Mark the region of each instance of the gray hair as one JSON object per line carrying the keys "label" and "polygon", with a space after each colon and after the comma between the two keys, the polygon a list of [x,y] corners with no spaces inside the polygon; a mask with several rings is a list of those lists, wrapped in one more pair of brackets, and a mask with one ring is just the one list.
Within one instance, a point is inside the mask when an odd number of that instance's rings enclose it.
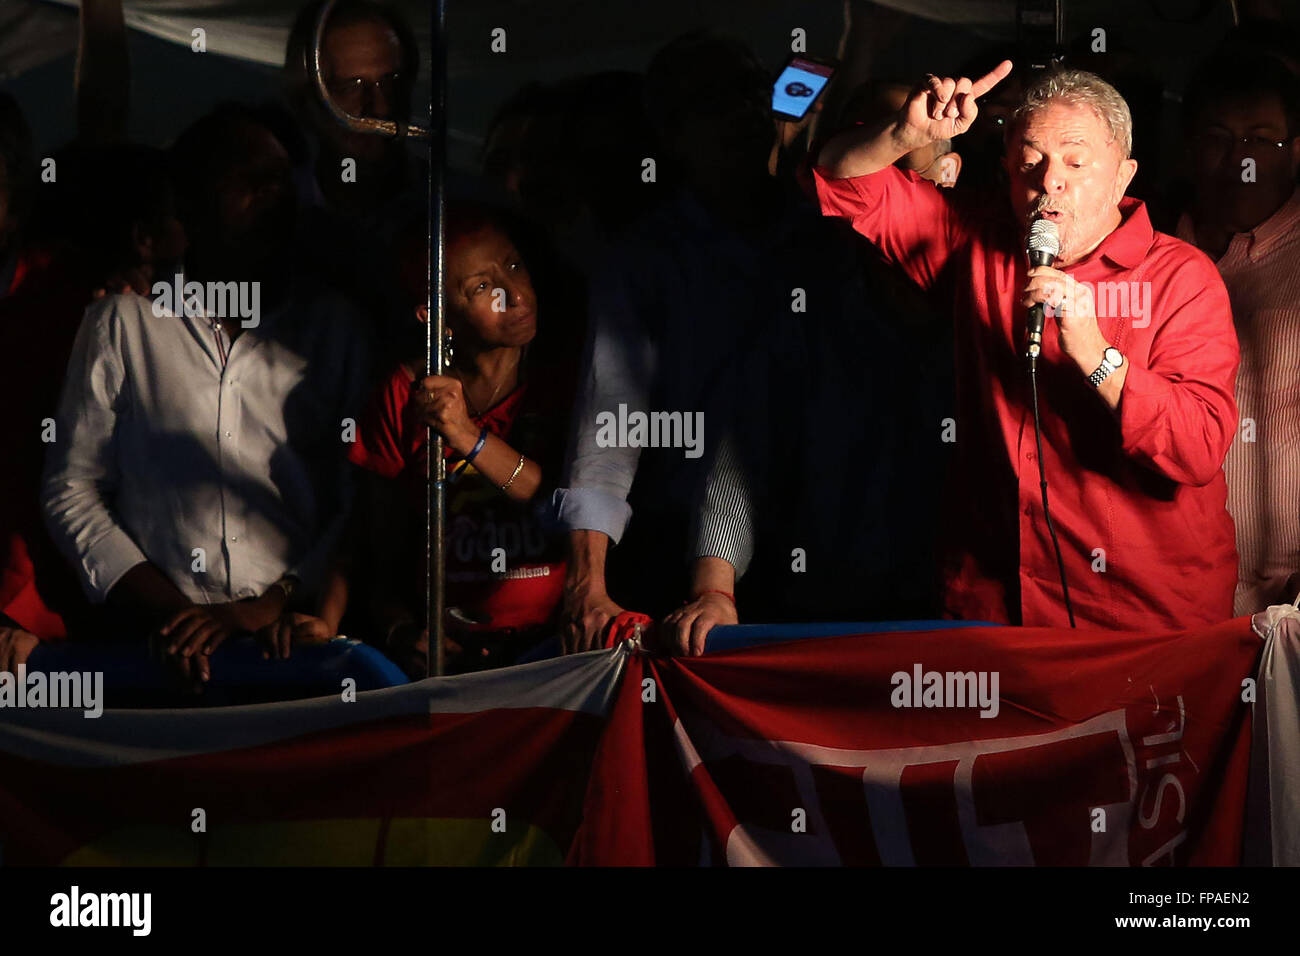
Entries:
{"label": "gray hair", "polygon": [[1025,89],[1008,129],[1013,128],[1029,115],[1055,103],[1090,108],[1108,129],[1113,142],[1117,143],[1124,158],[1130,158],[1132,149],[1132,117],[1126,101],[1112,85],[1093,73],[1075,69],[1054,69],[1043,72]]}

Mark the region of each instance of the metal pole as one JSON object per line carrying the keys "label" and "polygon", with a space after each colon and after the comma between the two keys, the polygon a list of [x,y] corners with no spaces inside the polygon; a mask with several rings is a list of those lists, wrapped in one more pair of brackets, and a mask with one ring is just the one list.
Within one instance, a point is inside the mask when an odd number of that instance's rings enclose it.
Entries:
{"label": "metal pole", "polygon": [[[446,124],[446,0],[436,0],[432,11],[431,44],[430,152],[429,215],[429,321],[426,328],[426,375],[444,374],[445,297],[444,293]],[[428,630],[427,676],[442,676],[444,672],[445,544],[446,519],[445,506],[446,472],[442,436],[430,427],[427,432],[426,486],[427,494],[425,555],[426,559],[426,619]]]}
{"label": "metal pole", "polygon": [[[444,308],[444,238],[446,142],[445,108],[446,70],[446,0],[436,0],[431,16],[431,77],[430,122],[427,129],[406,124],[403,116],[397,122],[355,116],[339,108],[332,100],[322,66],[322,46],[326,26],[337,0],[328,0],[317,17],[308,62],[320,98],[335,120],[345,128],[362,133],[430,140],[430,163],[428,236],[430,253],[428,279],[425,375],[443,374]],[[426,498],[425,560],[426,564],[425,618],[429,637],[426,658],[426,676],[441,676],[444,672],[445,541],[445,470],[442,435],[427,427]]]}

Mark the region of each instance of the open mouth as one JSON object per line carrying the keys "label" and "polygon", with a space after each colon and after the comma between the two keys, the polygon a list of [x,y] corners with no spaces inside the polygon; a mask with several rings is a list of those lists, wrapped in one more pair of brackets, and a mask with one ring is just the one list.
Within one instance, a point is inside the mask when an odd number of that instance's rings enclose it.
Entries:
{"label": "open mouth", "polygon": [[1056,210],[1042,210],[1036,215],[1040,218],[1047,219],[1056,222],[1062,221],[1064,217],[1064,213]]}

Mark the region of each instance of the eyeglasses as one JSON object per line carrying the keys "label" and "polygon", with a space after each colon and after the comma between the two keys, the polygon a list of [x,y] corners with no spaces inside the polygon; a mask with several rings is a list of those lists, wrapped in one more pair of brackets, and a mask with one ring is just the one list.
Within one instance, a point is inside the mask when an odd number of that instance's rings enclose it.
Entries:
{"label": "eyeglasses", "polygon": [[1225,130],[1208,130],[1197,134],[1194,139],[1197,146],[1205,151],[1221,156],[1227,155],[1236,146],[1244,146],[1248,155],[1258,153],[1267,154],[1285,149],[1289,146],[1292,140],[1278,140],[1271,137],[1259,136],[1237,136]]}
{"label": "eyeglasses", "polygon": [[375,80],[371,80],[358,76],[343,78],[332,78],[326,83],[331,94],[336,100],[349,103],[361,103],[368,91],[373,99],[376,94],[382,95],[387,103],[392,103],[401,86],[402,74],[394,71]]}

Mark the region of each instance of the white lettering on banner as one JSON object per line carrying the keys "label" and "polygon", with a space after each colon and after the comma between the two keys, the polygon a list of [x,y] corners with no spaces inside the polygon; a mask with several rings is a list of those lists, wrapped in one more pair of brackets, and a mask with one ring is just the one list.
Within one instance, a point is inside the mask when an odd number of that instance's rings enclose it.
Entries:
{"label": "white lettering on banner", "polygon": [[[1164,845],[1143,859],[1143,866],[1150,866],[1167,856],[1172,864],[1174,851],[1186,838],[1186,830],[1181,827],[1185,818],[1186,794],[1173,766],[1180,764],[1186,755],[1181,743],[1186,723],[1185,705],[1182,696],[1177,696],[1178,716],[1176,727],[1169,732],[1144,737],[1141,741],[1143,747],[1175,745],[1172,751],[1161,755],[1148,757],[1144,762],[1144,769],[1165,768],[1159,780],[1154,782],[1155,788],[1153,800],[1148,801],[1147,796],[1152,793],[1152,781],[1148,780],[1138,801],[1139,823],[1144,829],[1152,829],[1159,824],[1166,802],[1170,808],[1175,808],[1173,816],[1180,828]],[[1166,790],[1171,791],[1177,799],[1164,800]],[[1151,813],[1145,813],[1142,808],[1151,804]],[[1158,696],[1156,700],[1157,712],[1160,706]]]}
{"label": "white lettering on banner", "polygon": [[689,734],[679,719],[673,727],[679,752],[690,774],[700,765],[734,756],[754,764],[784,766],[791,771],[801,804],[808,811],[808,833],[792,834],[740,821],[724,838],[728,865],[842,865],[813,773],[824,768],[861,768],[865,807],[881,864],[915,866],[913,819],[909,819],[903,775],[937,769],[925,782],[946,781],[955,804],[956,824],[965,858],[974,866],[1035,864],[1031,834],[1022,819],[1004,819],[1006,808],[987,806],[987,794],[978,801],[973,780],[982,760],[1022,754],[1031,762],[1033,751],[1048,755],[1053,747],[1066,747],[1074,760],[1092,759],[1089,773],[1107,776],[1118,788],[1110,791],[1110,802],[1099,802],[1087,809],[1102,808],[1111,824],[1102,832],[1094,832],[1083,815],[1079,839],[1088,839],[1088,865],[1128,865],[1130,824],[1139,795],[1138,763],[1123,710],[1114,710],[1077,724],[1045,734],[896,749],[848,750],[797,742],[729,737],[700,717],[691,715]]}

